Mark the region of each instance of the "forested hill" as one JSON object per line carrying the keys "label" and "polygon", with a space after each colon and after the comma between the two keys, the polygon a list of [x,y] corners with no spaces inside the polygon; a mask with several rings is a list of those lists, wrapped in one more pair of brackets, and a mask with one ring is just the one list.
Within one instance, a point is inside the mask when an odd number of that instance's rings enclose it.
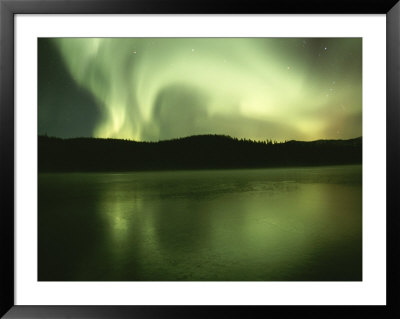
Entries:
{"label": "forested hill", "polygon": [[227,136],[217,135],[200,135],[177,139],[155,142],[138,142],[125,140],[111,139],[83,138],[63,139],[44,136],[38,136],[38,167],[40,172],[73,171],[120,171],[194,169],[213,169],[277,167],[327,165],[361,164],[362,158],[362,137],[346,140],[319,140],[310,142],[294,141],[289,141],[281,143],[263,142],[257,142],[249,140],[241,140]]}

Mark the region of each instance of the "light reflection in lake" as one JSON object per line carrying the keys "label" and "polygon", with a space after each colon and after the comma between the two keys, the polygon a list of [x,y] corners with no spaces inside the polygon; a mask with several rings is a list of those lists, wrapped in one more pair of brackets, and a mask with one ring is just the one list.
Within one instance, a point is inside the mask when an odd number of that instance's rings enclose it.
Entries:
{"label": "light reflection in lake", "polygon": [[39,174],[39,280],[156,280],[251,280],[273,281],[292,280],[361,280],[361,200],[361,166],[273,169],[158,172],[63,174]]}

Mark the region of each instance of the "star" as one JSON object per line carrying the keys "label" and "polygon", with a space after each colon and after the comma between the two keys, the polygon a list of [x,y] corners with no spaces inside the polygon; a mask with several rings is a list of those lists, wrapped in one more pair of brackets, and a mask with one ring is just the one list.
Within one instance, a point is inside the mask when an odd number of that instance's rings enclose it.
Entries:
{"label": "star", "polygon": [[192,48],[192,52],[196,51],[194,50],[196,49]]}

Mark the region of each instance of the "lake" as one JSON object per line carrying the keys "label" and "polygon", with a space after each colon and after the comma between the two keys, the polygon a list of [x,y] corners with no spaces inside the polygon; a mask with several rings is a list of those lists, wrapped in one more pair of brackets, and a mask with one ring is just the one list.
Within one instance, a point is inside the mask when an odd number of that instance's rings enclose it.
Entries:
{"label": "lake", "polygon": [[44,281],[357,281],[362,280],[362,165],[325,167],[231,170],[138,172],[118,173],[47,173],[38,175],[38,279]]}

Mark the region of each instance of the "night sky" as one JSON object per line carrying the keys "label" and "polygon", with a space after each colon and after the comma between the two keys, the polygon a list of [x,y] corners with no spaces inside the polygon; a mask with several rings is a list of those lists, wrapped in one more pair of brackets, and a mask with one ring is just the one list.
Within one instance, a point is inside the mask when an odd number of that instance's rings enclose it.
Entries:
{"label": "night sky", "polygon": [[142,141],[154,141],[201,134],[221,134],[257,140],[273,139],[278,141],[291,140],[344,139],[362,136],[362,40],[358,38],[112,38],[57,38],[59,39],[38,39],[38,134],[61,137],[84,137],[121,138]]}

